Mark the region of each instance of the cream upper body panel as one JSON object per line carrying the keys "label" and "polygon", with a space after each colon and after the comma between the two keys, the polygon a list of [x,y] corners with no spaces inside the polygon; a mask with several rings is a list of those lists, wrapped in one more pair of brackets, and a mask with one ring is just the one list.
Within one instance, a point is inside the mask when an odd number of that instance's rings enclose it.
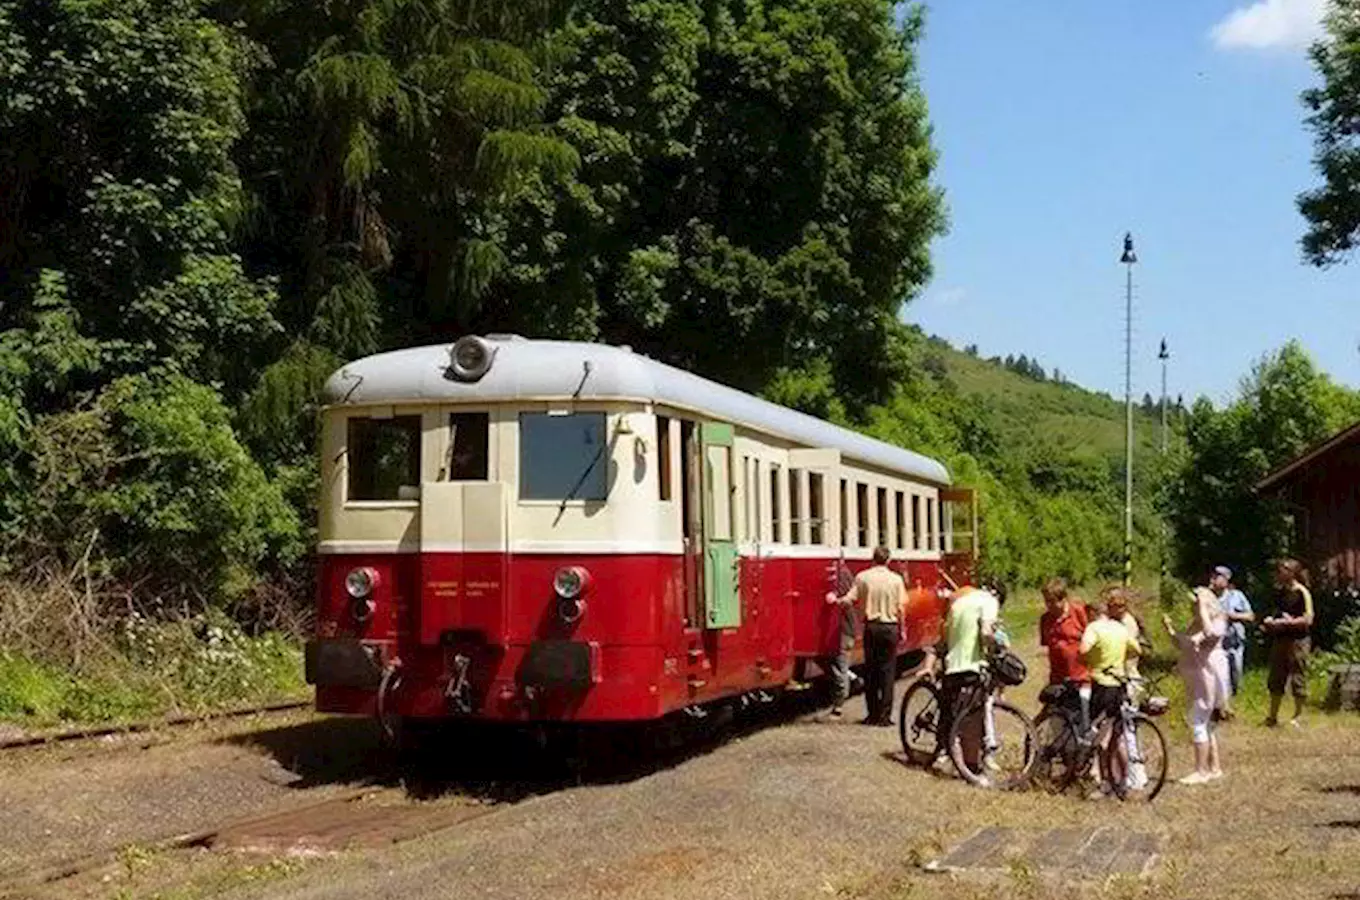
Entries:
{"label": "cream upper body panel", "polygon": [[[944,467],[930,459],[714,384],[619,349],[586,344],[514,340],[494,343],[493,365],[481,380],[469,385],[447,376],[447,348],[420,348],[381,355],[347,365],[328,382],[322,434],[320,539],[322,553],[505,549],[520,553],[684,553],[682,421],[726,421],[735,427],[730,457],[730,528],[741,554],[868,557],[877,541],[885,542],[899,559],[935,559],[947,548],[938,488],[949,483]],[[402,437],[407,456],[395,450],[402,487],[370,500],[351,464],[366,427]],[[458,416],[484,415],[485,460],[473,480],[461,481],[452,469]]]}

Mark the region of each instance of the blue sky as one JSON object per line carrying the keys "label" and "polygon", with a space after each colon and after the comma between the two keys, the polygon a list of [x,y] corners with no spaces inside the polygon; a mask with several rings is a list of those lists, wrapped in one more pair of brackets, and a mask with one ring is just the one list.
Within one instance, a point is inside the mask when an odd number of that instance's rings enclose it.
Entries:
{"label": "blue sky", "polygon": [[1324,370],[1341,382],[1360,387],[1360,260],[1321,271],[1302,263],[1298,243],[1305,226],[1294,205],[1296,193],[1316,184],[1299,92],[1315,81],[1304,47],[1317,34],[1323,0],[1044,0],[941,0],[930,4],[921,61],[952,231],[935,244],[935,278],[902,316],[959,346],[976,342],[985,356],[1027,353],[1083,385],[1123,397],[1124,268],[1118,263],[1124,231],[1133,231],[1140,262],[1134,269],[1134,398],[1161,390],[1156,344],[1165,335],[1172,353],[1169,392],[1225,401],[1256,358],[1298,337]]}

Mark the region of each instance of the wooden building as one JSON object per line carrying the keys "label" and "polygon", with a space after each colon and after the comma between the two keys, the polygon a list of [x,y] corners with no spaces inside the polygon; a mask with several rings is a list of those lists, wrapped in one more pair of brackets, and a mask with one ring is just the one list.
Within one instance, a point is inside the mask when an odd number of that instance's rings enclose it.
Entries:
{"label": "wooden building", "polygon": [[1313,573],[1315,583],[1330,583],[1339,586],[1360,584],[1360,422],[1356,424],[1267,475],[1256,487],[1258,493],[1277,497],[1286,503],[1294,522],[1296,552]]}

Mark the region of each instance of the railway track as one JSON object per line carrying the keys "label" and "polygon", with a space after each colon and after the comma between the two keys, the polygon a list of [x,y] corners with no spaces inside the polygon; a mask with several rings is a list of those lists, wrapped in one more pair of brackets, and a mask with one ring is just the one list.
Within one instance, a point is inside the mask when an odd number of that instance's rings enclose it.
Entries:
{"label": "railway track", "polygon": [[462,798],[452,801],[415,801],[390,790],[369,787],[356,789],[328,799],[234,820],[216,827],[85,855],[11,874],[0,882],[0,900],[40,897],[73,880],[91,876],[98,877],[118,868],[120,855],[130,846],[156,853],[201,849],[283,856],[311,856],[337,854],[346,850],[383,847],[485,816],[512,804],[483,802]]}
{"label": "railway track", "polygon": [[296,711],[312,707],[312,700],[298,700],[242,707],[202,714],[171,716],[128,723],[49,731],[0,740],[0,752],[51,744],[65,743],[126,734],[134,734],[247,717],[254,715],[269,715]]}

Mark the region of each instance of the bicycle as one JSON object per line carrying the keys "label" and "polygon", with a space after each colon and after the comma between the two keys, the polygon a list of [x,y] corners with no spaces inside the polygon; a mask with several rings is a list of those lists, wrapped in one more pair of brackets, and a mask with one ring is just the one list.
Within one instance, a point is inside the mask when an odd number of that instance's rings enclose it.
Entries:
{"label": "bicycle", "polygon": [[928,671],[908,688],[901,700],[899,711],[899,734],[906,757],[910,763],[927,767],[933,765],[947,746],[949,759],[962,778],[976,786],[1012,790],[1028,782],[1037,759],[1038,735],[1030,718],[1015,706],[998,698],[1004,686],[988,667],[981,673],[979,682],[966,688],[958,697],[958,708],[946,742],[939,741],[938,728],[942,708],[935,674]]}
{"label": "bicycle", "polygon": [[[1167,745],[1163,732],[1152,718],[1166,713],[1169,704],[1165,697],[1149,696],[1135,703],[1129,686],[1148,686],[1146,679],[1125,677],[1107,670],[1119,683],[1123,693],[1117,718],[1103,712],[1095,717],[1088,735],[1105,737],[1083,741],[1080,736],[1080,701],[1077,684],[1070,680],[1044,688],[1040,695],[1044,708],[1033,721],[1040,747],[1034,768],[1034,781],[1043,783],[1053,793],[1063,793],[1076,784],[1090,780],[1094,768],[1099,778],[1121,801],[1140,799],[1151,803],[1165,784],[1168,762]],[[1127,763],[1118,751],[1117,739],[1127,748]],[[1160,679],[1149,685],[1154,690]]]}

